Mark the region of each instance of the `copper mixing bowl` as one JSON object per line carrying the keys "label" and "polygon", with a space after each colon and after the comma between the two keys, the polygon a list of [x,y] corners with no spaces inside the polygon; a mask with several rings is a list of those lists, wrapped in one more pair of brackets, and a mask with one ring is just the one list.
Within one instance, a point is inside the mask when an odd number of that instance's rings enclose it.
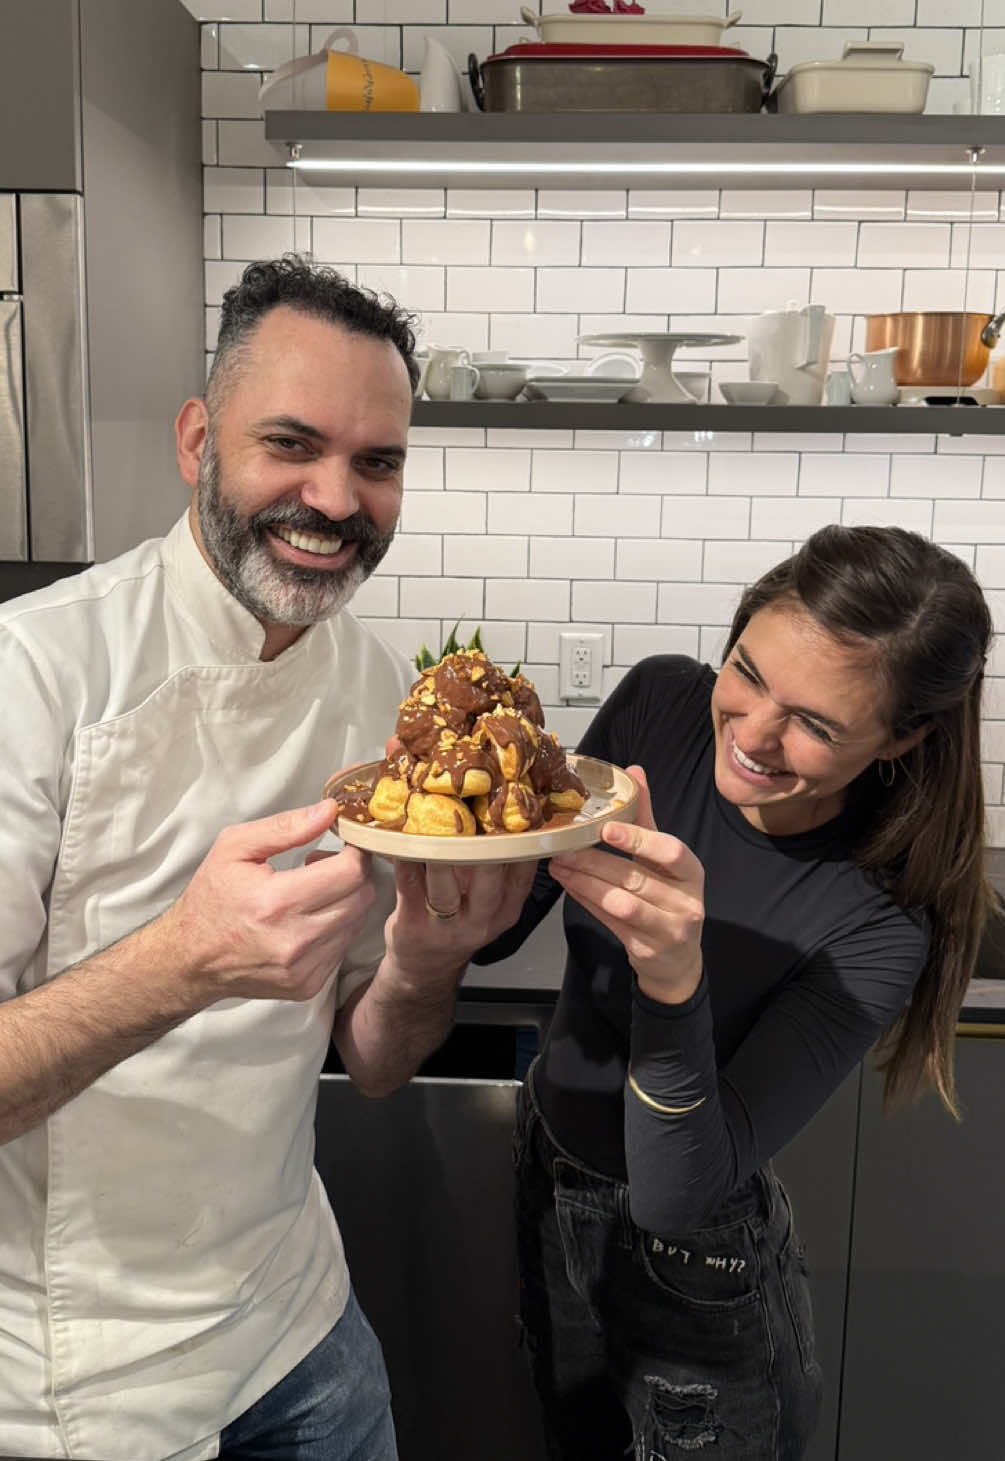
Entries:
{"label": "copper mixing bowl", "polygon": [[977,381],[986,369],[991,350],[997,342],[1005,317],[1005,313],[994,316],[972,312],[946,312],[925,311],[866,316],[866,351],[872,351],[896,346],[900,349],[895,361],[895,380],[901,386],[968,386]]}

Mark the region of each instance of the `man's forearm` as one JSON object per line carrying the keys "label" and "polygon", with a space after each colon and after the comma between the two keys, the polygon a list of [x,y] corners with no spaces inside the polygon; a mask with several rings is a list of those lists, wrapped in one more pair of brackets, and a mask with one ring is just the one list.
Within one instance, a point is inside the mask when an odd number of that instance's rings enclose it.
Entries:
{"label": "man's forearm", "polygon": [[392,955],[386,955],[374,979],[338,1013],[333,1036],[347,1074],[364,1094],[375,1097],[387,1095],[409,1081],[426,1057],[441,1045],[452,1027],[458,986],[468,961],[459,964],[452,970],[436,969],[435,976],[405,975],[396,966]]}
{"label": "man's forearm", "polygon": [[31,992],[0,1004],[0,1145],[33,1128],[117,1064],[156,1041],[195,1012],[190,991],[166,969],[155,925],[149,925]]}

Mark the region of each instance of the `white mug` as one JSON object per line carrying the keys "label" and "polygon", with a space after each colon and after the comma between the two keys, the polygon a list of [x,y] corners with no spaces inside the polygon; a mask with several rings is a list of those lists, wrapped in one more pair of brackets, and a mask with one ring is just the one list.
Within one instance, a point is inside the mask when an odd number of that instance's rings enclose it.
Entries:
{"label": "white mug", "polygon": [[848,369],[832,371],[827,377],[825,387],[825,399],[828,405],[845,406],[852,404],[851,378]]}
{"label": "white mug", "polygon": [[480,379],[480,371],[475,367],[468,364],[454,364],[449,371],[449,400],[454,401],[472,400]]}

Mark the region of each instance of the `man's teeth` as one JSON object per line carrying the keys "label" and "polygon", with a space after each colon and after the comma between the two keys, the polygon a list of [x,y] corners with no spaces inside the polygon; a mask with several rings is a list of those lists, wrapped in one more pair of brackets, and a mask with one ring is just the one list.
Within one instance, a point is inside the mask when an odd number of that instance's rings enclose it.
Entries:
{"label": "man's teeth", "polygon": [[758,774],[767,775],[776,775],[781,774],[778,770],[761,765],[741,751],[738,745],[734,741],[733,746],[734,756],[742,766]]}
{"label": "man's teeth", "polygon": [[273,528],[274,533],[295,548],[321,555],[332,555],[338,552],[342,545],[342,539],[336,538],[321,537],[303,533],[278,525]]}

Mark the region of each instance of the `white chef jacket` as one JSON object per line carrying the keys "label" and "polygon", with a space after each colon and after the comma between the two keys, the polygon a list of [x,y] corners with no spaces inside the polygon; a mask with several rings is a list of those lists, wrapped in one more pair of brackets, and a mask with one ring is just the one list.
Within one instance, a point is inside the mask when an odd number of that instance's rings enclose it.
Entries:
{"label": "white chef jacket", "polygon": [[[336,1009],[376,969],[394,889],[385,864],[373,860],[381,895],[364,931],[323,991],[310,1002],[228,999],[216,1003],[111,1070],[42,1124],[0,1148],[0,1453],[123,1461],[197,1460],[218,1455],[219,1431],[289,1372],[318,1343],[343,1311],[349,1282],[338,1229],[312,1162],[316,1087]],[[0,608],[0,1000],[33,989],[158,915],[178,897],[222,827],[317,801],[332,770],[379,756],[413,674],[406,661],[346,612],[312,628],[272,663],[259,661],[264,631],[211,573],[184,517],[165,538]],[[305,849],[272,861],[280,867],[302,863]]]}

